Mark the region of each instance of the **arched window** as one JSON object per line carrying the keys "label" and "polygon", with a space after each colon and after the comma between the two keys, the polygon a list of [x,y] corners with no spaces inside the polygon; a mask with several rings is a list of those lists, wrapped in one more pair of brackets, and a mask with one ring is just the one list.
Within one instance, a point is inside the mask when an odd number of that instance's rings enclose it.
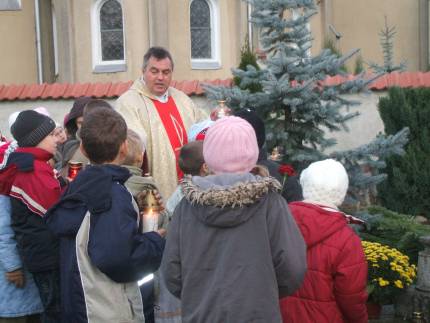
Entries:
{"label": "arched window", "polygon": [[218,10],[218,5],[217,0],[192,0],[190,3],[190,23],[191,45],[191,59],[192,67],[196,69],[211,69],[220,67],[219,56],[219,43],[218,39],[219,35]]}
{"label": "arched window", "polygon": [[124,31],[122,7],[120,1],[116,0],[99,0],[95,2],[93,9],[92,21],[93,29],[93,66],[94,72],[111,72],[124,71],[126,67],[125,64],[125,50]]}

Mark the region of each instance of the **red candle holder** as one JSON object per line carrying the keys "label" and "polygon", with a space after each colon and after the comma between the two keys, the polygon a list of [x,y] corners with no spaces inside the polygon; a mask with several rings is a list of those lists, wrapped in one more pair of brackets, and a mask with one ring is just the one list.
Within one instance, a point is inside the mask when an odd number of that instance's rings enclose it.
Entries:
{"label": "red candle holder", "polygon": [[82,168],[83,168],[83,164],[82,162],[70,161],[68,164],[68,177],[73,180],[77,175]]}

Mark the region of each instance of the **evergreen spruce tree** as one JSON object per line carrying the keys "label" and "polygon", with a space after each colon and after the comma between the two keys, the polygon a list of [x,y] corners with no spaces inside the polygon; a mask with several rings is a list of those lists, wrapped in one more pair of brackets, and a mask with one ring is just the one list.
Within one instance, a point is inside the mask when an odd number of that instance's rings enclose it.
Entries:
{"label": "evergreen spruce tree", "polygon": [[425,88],[419,89],[408,89],[392,88],[389,92],[389,96],[381,99],[379,103],[379,110],[384,123],[386,133],[391,134],[395,133],[404,126],[408,126],[410,130],[410,140],[406,148],[406,154],[402,156],[393,156],[387,159],[387,169],[388,179],[378,186],[379,198],[384,206],[397,212],[415,215],[423,215],[430,219],[430,201],[428,197],[430,186],[430,144],[429,140],[430,128],[430,89]]}
{"label": "evergreen spruce tree", "polygon": [[394,65],[394,56],[393,43],[394,37],[396,33],[395,26],[389,26],[387,21],[387,17],[385,15],[385,26],[379,33],[380,39],[380,43],[382,48],[384,65],[382,66],[376,63],[372,62],[369,65],[372,70],[377,73],[390,73],[396,71],[402,71],[406,69],[406,62],[404,61],[398,65]]}
{"label": "evergreen spruce tree", "polygon": [[[313,161],[333,157],[343,162],[349,172],[352,198],[360,199],[360,189],[380,182],[385,176],[377,173],[377,169],[386,166],[381,158],[393,153],[402,153],[402,147],[407,140],[407,129],[388,138],[380,136],[371,143],[355,150],[342,153],[329,154],[325,153],[326,149],[336,144],[334,139],[326,137],[327,130],[332,131],[347,129],[346,122],[356,116],[358,112],[345,112],[346,108],[360,103],[345,99],[341,94],[363,91],[373,79],[364,80],[363,74],[335,85],[328,85],[324,83],[328,76],[343,75],[341,68],[348,59],[359,51],[355,50],[339,58],[326,48],[317,56],[311,57],[310,52],[312,37],[308,26],[310,18],[317,12],[314,0],[249,0],[253,8],[252,21],[260,31],[261,48],[266,54],[266,59],[260,63],[264,67],[259,70],[249,65],[244,69],[233,69],[233,75],[241,78],[241,84],[258,83],[262,84],[262,90],[254,94],[237,86],[231,88],[223,87],[207,86],[206,91],[209,98],[215,100],[227,99],[227,103],[232,109],[247,108],[254,109],[265,121],[268,150],[279,145],[284,153],[283,162],[292,163],[299,171]],[[362,168],[367,165],[374,174],[364,174]]]}

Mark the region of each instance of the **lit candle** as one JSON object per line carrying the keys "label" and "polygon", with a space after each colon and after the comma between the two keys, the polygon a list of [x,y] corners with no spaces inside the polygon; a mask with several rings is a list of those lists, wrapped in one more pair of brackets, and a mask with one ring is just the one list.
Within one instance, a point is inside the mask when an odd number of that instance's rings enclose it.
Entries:
{"label": "lit candle", "polygon": [[143,223],[142,224],[142,231],[145,232],[156,231],[158,228],[158,216],[159,216],[158,212],[154,212],[152,208],[149,208],[147,211],[143,212],[142,219]]}

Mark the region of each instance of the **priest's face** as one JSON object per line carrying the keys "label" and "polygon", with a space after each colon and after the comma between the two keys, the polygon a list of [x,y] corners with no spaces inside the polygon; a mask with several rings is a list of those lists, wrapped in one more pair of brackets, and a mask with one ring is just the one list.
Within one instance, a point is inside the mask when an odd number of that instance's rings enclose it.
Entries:
{"label": "priest's face", "polygon": [[160,96],[164,94],[167,90],[170,85],[172,78],[172,64],[169,58],[165,58],[159,60],[154,57],[150,57],[147,65],[143,71],[143,77],[146,85],[149,90],[153,95]]}

